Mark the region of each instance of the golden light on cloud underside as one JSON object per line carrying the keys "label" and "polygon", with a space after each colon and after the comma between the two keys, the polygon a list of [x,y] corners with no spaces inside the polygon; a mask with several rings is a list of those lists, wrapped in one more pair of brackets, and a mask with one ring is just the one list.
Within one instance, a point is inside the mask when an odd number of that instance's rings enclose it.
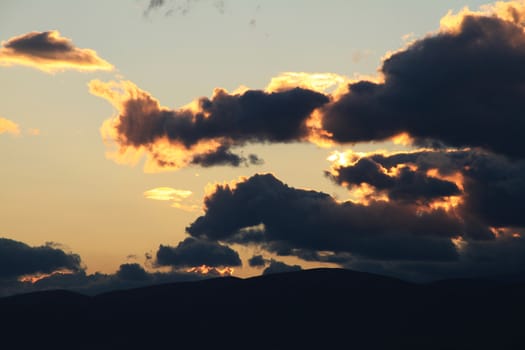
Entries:
{"label": "golden light on cloud underside", "polygon": [[373,201],[381,201],[388,202],[390,201],[388,197],[384,192],[378,191],[372,186],[366,183],[362,183],[352,187],[350,191],[350,195],[354,202],[367,206]]}
{"label": "golden light on cloud underside", "polygon": [[30,283],[34,284],[35,283],[43,279],[57,275],[63,275],[72,274],[73,272],[69,270],[65,269],[60,269],[62,270],[58,270],[51,273],[42,273],[30,274],[19,277],[18,280],[19,282]]}
{"label": "golden light on cloud underside", "polygon": [[0,134],[5,133],[9,133],[15,135],[19,135],[20,133],[20,129],[18,125],[12,121],[5,118],[0,117]]}
{"label": "golden light on cloud underside", "polygon": [[186,272],[193,273],[197,273],[202,275],[206,275],[210,274],[224,276],[229,276],[233,275],[234,271],[234,268],[228,267],[221,268],[206,266],[208,265],[201,265],[201,266],[189,268]]}
{"label": "golden light on cloud underside", "polygon": [[[463,203],[463,195],[465,178],[462,173],[458,171],[448,174],[441,174],[438,169],[433,168],[426,171],[425,176],[454,183],[462,193],[458,195],[441,197],[421,204],[419,209],[422,213],[438,209],[442,209],[446,211],[453,211]],[[335,176],[339,175],[339,168],[344,167],[349,167],[357,164],[360,159],[376,154],[387,156],[395,155],[400,152],[377,151],[368,153],[366,152],[356,152],[352,150],[343,152],[335,151],[330,154],[327,159],[332,165],[328,172]],[[374,187],[366,183],[356,184],[350,184],[343,181],[342,185],[349,188],[351,197],[357,202],[367,205],[373,200],[389,201],[388,196]],[[398,177],[402,169],[407,168],[415,172],[419,170],[417,164],[408,162],[398,164],[389,168],[386,168],[378,164],[378,170],[390,177]],[[432,151],[427,149],[417,149],[410,151],[400,153],[415,153],[425,151]]]}
{"label": "golden light on cloud underside", "polygon": [[[33,32],[14,37],[2,42],[2,46],[0,49],[0,65],[8,66],[17,65],[23,65],[32,67],[48,73],[53,73],[70,69],[80,71],[91,71],[102,70],[109,71],[114,69],[113,65],[99,57],[94,50],[85,48],[83,49],[75,47],[70,39],[61,36],[57,30],[46,32]],[[38,36],[46,36],[35,43],[36,48],[30,48],[31,42]],[[25,42],[27,48],[19,49],[16,44]]]}

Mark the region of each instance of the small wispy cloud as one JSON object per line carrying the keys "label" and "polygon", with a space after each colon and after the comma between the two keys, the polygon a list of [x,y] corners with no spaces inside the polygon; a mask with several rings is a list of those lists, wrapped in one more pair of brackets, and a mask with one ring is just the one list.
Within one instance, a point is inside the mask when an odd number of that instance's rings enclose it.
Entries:
{"label": "small wispy cloud", "polygon": [[171,205],[172,207],[186,211],[192,212],[200,209],[200,206],[196,204],[188,202],[188,198],[192,196],[192,191],[186,190],[177,189],[169,187],[158,187],[144,192],[144,197],[148,199],[163,201],[169,201],[173,202]]}
{"label": "small wispy cloud", "polygon": [[20,129],[19,125],[12,121],[8,119],[0,117],[0,134],[7,133],[15,135],[19,135],[20,133]]}
{"label": "small wispy cloud", "polygon": [[149,199],[165,201],[180,201],[192,195],[192,192],[188,190],[182,190],[169,187],[159,187],[144,192],[144,196]]}

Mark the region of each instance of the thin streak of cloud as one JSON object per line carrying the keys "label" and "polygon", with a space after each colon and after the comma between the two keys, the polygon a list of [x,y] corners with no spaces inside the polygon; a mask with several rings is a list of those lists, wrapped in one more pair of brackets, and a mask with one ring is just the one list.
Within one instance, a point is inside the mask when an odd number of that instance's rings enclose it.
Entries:
{"label": "thin streak of cloud", "polygon": [[176,201],[180,201],[183,199],[187,198],[192,195],[192,192],[188,190],[184,190],[176,189],[169,187],[159,187],[144,192],[144,196],[149,199],[164,201],[169,201],[171,200]]}

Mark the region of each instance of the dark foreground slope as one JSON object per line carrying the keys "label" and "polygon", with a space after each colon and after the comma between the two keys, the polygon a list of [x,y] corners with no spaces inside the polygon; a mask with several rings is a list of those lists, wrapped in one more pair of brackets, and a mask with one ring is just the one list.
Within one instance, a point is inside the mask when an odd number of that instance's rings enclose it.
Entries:
{"label": "dark foreground slope", "polygon": [[0,299],[2,343],[7,344],[14,341],[28,346],[46,344],[45,348],[98,349],[142,348],[147,349],[191,349],[212,347],[216,349],[312,349],[525,349],[525,286],[521,284],[506,284],[477,281],[448,281],[427,285],[414,284],[376,275],[336,269],[315,269],[246,279],[222,278],[149,287],[108,293],[92,297],[62,291],[28,294]]}

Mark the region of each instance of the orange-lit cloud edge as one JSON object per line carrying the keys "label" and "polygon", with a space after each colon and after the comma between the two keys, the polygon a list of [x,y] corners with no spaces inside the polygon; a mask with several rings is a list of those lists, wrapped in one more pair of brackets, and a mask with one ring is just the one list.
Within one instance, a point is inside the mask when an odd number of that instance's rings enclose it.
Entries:
{"label": "orange-lit cloud edge", "polygon": [[[0,49],[0,65],[8,66],[19,65],[28,66],[49,73],[53,73],[68,70],[75,70],[83,72],[88,71],[110,71],[114,69],[114,66],[105,60],[99,57],[95,50],[75,47],[71,39],[61,36],[58,30],[52,30],[45,32],[31,32],[14,37],[2,42],[2,46]],[[28,42],[38,36],[44,37],[47,50],[40,47],[36,50],[25,49],[19,49],[13,46],[14,44]]]}

